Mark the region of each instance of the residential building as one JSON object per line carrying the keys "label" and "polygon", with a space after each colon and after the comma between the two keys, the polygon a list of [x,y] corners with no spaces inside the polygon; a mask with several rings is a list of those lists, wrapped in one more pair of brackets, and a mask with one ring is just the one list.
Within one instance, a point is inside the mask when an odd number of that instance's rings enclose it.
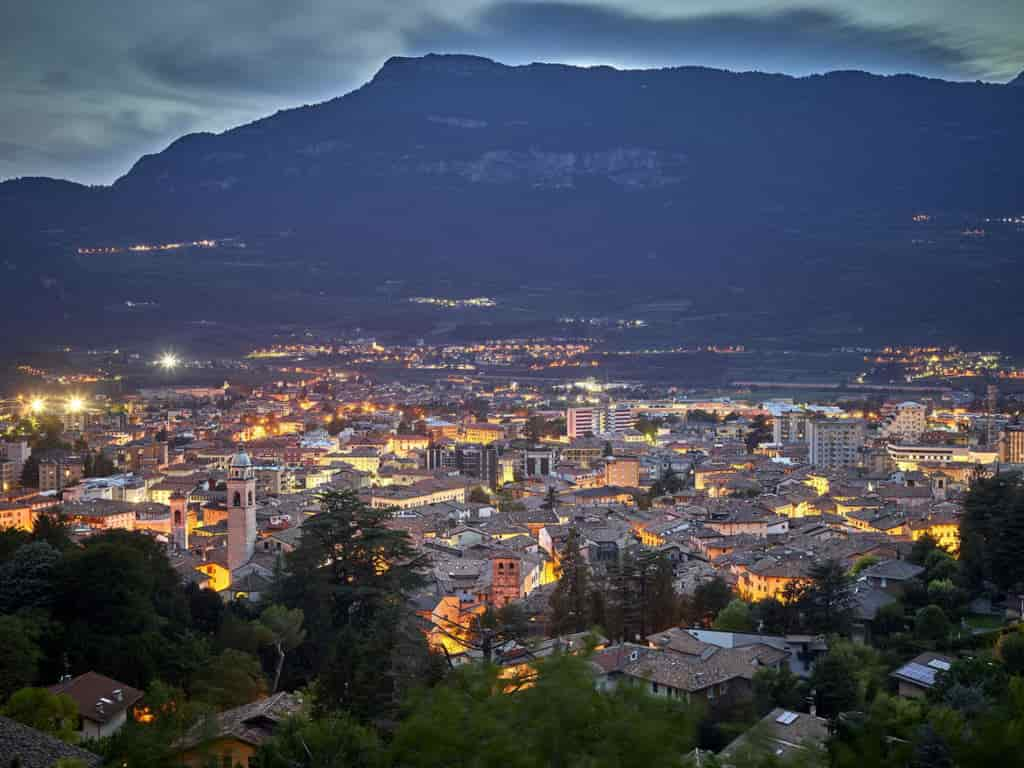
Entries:
{"label": "residential building", "polygon": [[604,419],[605,414],[604,410],[598,407],[567,408],[566,414],[567,436],[571,440],[603,432],[605,428]]}
{"label": "residential building", "polygon": [[125,724],[134,707],[143,696],[143,692],[95,672],[88,672],[73,678],[68,678],[49,688],[52,693],[67,695],[74,701],[78,711],[79,726],[76,730],[83,739],[94,740],[111,736]]}
{"label": "residential building", "polygon": [[884,437],[910,442],[918,441],[927,428],[926,414],[927,410],[926,406],[912,401],[899,403],[882,426],[881,432]]}
{"label": "residential building", "polygon": [[810,422],[808,435],[810,463],[817,468],[827,469],[858,466],[861,462],[861,455],[866,441],[866,425],[862,419],[846,419],[816,418]]}
{"label": "residential building", "polygon": [[79,763],[86,768],[99,768],[103,761],[98,755],[60,740],[55,737],[0,715],[0,754],[7,765],[23,768],[52,768],[61,761],[66,761],[71,764]]}
{"label": "residential building", "polygon": [[1001,434],[999,442],[999,461],[1003,463],[1016,464],[1024,464],[1024,425],[1013,425],[1005,427]]}
{"label": "residential building", "polygon": [[925,652],[904,664],[889,675],[897,681],[897,691],[899,695],[908,698],[924,698],[935,685],[936,677],[940,672],[949,671],[954,660],[947,656],[932,652]]}
{"label": "residential building", "polygon": [[217,714],[211,723],[206,721],[197,724],[181,739],[172,745],[181,763],[192,768],[204,768],[212,763],[227,766],[246,766],[255,764],[255,756],[260,747],[273,736],[276,729],[287,719],[299,714],[302,708],[301,698],[289,693],[281,692],[255,702]]}

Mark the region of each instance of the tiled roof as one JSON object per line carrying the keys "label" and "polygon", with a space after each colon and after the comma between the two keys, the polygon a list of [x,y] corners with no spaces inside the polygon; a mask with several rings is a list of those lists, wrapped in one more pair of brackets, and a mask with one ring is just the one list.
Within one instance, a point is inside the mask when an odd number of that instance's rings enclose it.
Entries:
{"label": "tiled roof", "polygon": [[17,765],[21,768],[52,768],[60,759],[72,759],[81,761],[89,768],[98,767],[101,763],[100,757],[81,748],[68,744],[47,734],[0,715],[0,759],[12,765]]}

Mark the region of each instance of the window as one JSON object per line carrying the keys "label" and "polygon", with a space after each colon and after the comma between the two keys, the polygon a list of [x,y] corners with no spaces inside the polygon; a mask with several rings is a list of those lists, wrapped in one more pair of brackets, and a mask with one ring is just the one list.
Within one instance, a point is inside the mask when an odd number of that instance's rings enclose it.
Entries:
{"label": "window", "polygon": [[238,507],[241,506],[241,497],[240,493],[236,491],[233,495],[233,499],[232,506]]}

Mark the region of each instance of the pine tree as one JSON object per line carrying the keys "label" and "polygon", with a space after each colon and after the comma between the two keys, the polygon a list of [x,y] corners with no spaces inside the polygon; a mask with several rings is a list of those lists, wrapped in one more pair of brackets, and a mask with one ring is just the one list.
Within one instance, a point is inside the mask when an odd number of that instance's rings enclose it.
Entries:
{"label": "pine tree", "polygon": [[578,532],[572,527],[559,562],[559,579],[550,601],[549,635],[554,636],[585,631],[590,628],[592,619],[591,608],[591,588],[589,566],[585,560],[580,549]]}

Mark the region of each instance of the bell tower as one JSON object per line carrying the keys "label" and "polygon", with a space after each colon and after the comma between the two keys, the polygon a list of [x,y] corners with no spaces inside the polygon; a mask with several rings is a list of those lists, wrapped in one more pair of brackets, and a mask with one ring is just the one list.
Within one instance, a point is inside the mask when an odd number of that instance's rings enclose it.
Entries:
{"label": "bell tower", "polygon": [[170,497],[169,501],[171,520],[172,541],[175,548],[180,551],[188,549],[189,544],[188,539],[189,535],[188,524],[188,506],[187,497],[176,490]]}
{"label": "bell tower", "polygon": [[228,568],[232,573],[251,559],[254,552],[256,536],[255,493],[256,484],[254,472],[251,461],[244,448],[240,448],[238,453],[233,457],[229,470],[227,484],[228,536]]}

